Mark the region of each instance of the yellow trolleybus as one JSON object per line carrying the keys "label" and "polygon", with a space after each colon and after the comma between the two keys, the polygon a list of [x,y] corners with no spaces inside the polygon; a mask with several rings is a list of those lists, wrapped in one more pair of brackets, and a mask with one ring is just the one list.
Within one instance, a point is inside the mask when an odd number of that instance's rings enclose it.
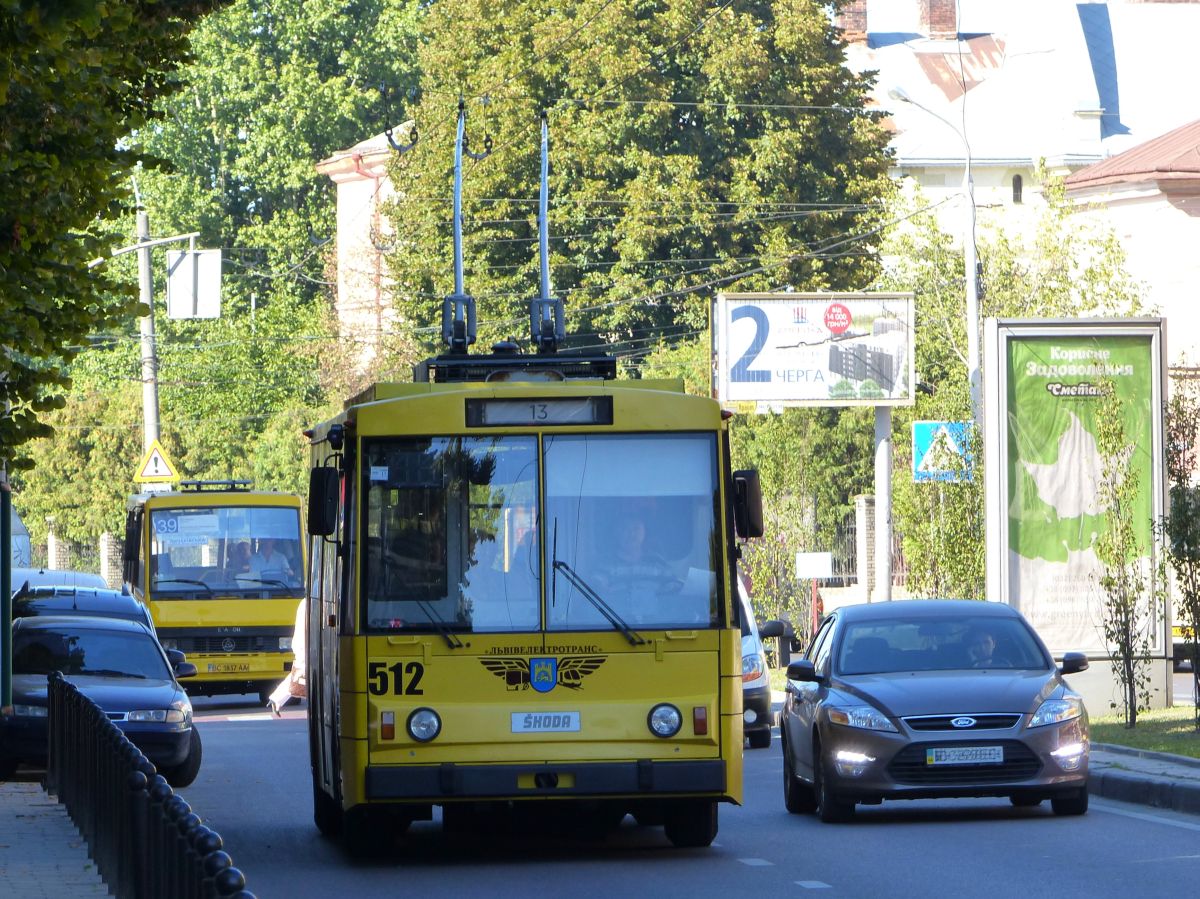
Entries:
{"label": "yellow trolleybus", "polygon": [[163,647],[179,649],[197,666],[198,676],[187,681],[188,693],[205,695],[256,692],[262,702],[290,669],[294,658],[291,643],[307,565],[305,542],[301,539],[303,499],[295,494],[253,491],[247,481],[182,481],[176,491],[137,494],[128,501],[124,554],[124,577],[132,593],[148,604]]}
{"label": "yellow trolleybus", "polygon": [[311,753],[316,825],[326,834],[343,830],[349,849],[367,851],[441,805],[445,821],[489,803],[559,800],[617,822],[629,811],[643,821],[660,821],[676,846],[708,845],[717,832],[717,802],[740,802],[743,747],[740,622],[735,582],[735,518],[746,535],[762,532],[754,472],[730,473],[725,417],[715,401],[685,395],[679,383],[613,380],[601,360],[572,363],[593,378],[567,378],[568,359],[493,356],[435,360],[427,383],[377,385],[350,403],[341,416],[312,430],[310,622],[308,653]]}

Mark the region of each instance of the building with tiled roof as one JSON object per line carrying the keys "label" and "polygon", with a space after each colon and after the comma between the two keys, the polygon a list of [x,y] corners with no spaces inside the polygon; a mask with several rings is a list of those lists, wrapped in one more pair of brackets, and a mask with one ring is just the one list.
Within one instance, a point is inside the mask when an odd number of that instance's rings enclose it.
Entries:
{"label": "building with tiled roof", "polygon": [[1080,205],[1079,215],[1112,227],[1125,250],[1129,272],[1146,286],[1147,301],[1167,317],[1168,360],[1175,366],[1200,367],[1200,253],[1196,252],[1200,244],[1200,118],[1098,163],[1076,171],[1064,180],[1068,198]]}

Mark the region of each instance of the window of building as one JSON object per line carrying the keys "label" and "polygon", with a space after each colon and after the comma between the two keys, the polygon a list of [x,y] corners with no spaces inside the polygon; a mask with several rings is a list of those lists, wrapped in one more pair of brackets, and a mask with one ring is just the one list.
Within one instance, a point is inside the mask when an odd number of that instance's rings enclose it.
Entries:
{"label": "window of building", "polygon": [[1015,204],[1021,204],[1023,201],[1022,195],[1023,191],[1023,180],[1021,175],[1017,174],[1012,177],[1012,202]]}

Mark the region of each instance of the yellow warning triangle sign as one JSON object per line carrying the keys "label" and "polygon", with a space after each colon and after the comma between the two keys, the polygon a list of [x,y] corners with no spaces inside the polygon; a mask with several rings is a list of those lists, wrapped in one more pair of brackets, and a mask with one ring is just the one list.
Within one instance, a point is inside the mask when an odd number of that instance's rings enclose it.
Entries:
{"label": "yellow warning triangle sign", "polygon": [[167,482],[179,480],[179,475],[174,465],[170,462],[158,440],[155,440],[139,464],[134,480],[138,483]]}

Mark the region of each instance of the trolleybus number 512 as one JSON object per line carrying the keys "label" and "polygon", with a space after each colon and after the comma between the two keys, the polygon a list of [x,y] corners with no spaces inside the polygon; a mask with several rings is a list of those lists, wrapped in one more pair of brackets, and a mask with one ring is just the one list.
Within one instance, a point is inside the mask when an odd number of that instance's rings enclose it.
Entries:
{"label": "trolleybus number 512", "polygon": [[419,662],[412,661],[408,662],[397,661],[389,666],[385,661],[371,661],[368,666],[368,690],[373,695],[386,695],[391,692],[397,695],[424,695],[419,685],[424,673],[424,666]]}

